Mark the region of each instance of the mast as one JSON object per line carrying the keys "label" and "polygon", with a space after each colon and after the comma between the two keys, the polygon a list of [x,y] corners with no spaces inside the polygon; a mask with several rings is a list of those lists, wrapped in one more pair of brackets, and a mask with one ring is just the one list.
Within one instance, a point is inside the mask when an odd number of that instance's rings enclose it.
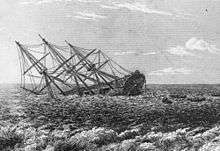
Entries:
{"label": "mast", "polygon": [[[34,67],[38,72],[40,74],[44,76],[45,82],[48,89],[49,94],[51,98],[54,98],[54,95],[50,84],[48,80],[47,69],[40,61],[41,59],[42,61],[42,57],[40,60],[38,60],[31,54],[26,50],[24,48],[19,42],[15,41],[15,42],[19,48],[20,51],[26,55],[26,56],[32,64],[32,66],[22,74],[26,74],[30,69]],[[29,90],[32,91],[33,93],[33,90]],[[43,58],[45,58],[44,56]]]}
{"label": "mast", "polygon": [[[75,49],[73,45],[66,41],[65,42],[70,46],[68,47],[72,48],[81,60],[80,61],[80,62],[84,62],[89,68],[86,69],[89,70],[93,71],[93,73],[88,76],[84,79],[84,81],[94,74],[96,74],[97,82],[98,84],[100,80],[99,77],[103,80],[106,85],[108,85],[112,90],[113,88],[107,81],[104,77],[106,77],[106,76],[110,78],[117,79],[116,77],[100,70],[100,67],[99,69],[100,65],[98,68],[95,67],[95,63],[94,65],[89,59],[86,59],[97,49],[95,49],[90,52],[85,56],[82,54],[76,49]],[[105,63],[101,65],[102,67]],[[74,65],[77,66],[77,65],[78,64]]]}

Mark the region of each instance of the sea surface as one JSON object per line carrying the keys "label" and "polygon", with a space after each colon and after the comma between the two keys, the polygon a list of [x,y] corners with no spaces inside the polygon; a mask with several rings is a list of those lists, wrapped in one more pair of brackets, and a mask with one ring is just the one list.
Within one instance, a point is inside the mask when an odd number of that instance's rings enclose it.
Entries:
{"label": "sea surface", "polygon": [[1,113],[3,116],[7,114],[8,114],[6,108],[8,108],[12,114],[19,114],[18,112],[21,107],[20,105],[20,101],[23,99],[25,99],[24,91],[22,90],[18,84],[0,84],[0,105]]}

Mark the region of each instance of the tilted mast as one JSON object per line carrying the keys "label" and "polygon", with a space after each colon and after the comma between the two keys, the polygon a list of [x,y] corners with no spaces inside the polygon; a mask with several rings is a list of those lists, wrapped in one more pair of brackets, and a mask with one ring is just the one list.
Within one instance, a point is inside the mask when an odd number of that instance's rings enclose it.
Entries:
{"label": "tilted mast", "polygon": [[[50,83],[49,84],[49,79],[48,79],[49,77],[47,73],[47,68],[39,61],[43,60],[41,59],[44,58],[48,55],[46,55],[39,60],[38,60],[31,54],[26,50],[24,48],[19,42],[15,41],[20,50],[22,54],[25,54],[28,59],[32,64],[32,66],[26,70],[23,74],[26,74],[33,66],[38,72],[38,73],[43,75],[45,80],[45,82],[47,86],[49,94],[53,99],[54,97],[54,96]],[[32,92],[37,93],[33,91],[35,90],[29,90]]]}

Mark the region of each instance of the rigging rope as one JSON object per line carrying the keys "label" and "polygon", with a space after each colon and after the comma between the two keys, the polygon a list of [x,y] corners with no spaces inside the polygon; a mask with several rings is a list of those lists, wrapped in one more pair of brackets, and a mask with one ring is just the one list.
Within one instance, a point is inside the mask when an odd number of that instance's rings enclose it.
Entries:
{"label": "rigging rope", "polygon": [[[101,51],[100,51],[103,56],[103,57],[108,59],[119,67],[127,73],[131,74],[130,73],[132,72],[128,70],[123,67],[109,57]],[[116,68],[112,65],[112,66],[114,69]],[[117,68],[116,71],[118,72]]]}
{"label": "rigging rope", "polygon": [[23,74],[22,76],[23,70],[22,65],[23,63],[21,58],[21,54],[19,53],[21,53],[18,47],[17,46],[18,54],[19,61],[20,67],[20,73],[21,73],[20,77],[21,75],[20,80],[21,80],[20,83],[21,81],[20,85],[22,88],[23,80]]}
{"label": "rigging rope", "polygon": [[43,45],[45,44],[43,43],[39,44],[32,45],[22,44],[23,47],[28,48],[38,48]]}

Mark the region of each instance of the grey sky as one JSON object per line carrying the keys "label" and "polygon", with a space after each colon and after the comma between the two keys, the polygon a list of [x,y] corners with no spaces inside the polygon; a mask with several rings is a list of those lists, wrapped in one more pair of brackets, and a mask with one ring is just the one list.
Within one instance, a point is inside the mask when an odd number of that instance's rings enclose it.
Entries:
{"label": "grey sky", "polygon": [[132,70],[139,69],[147,75],[147,82],[152,83],[220,83],[220,15],[220,1],[216,0],[16,0],[0,0],[0,67],[1,71],[0,78],[0,83],[5,82],[19,82],[19,64],[14,39],[26,44],[37,44],[41,42],[37,35],[40,33],[50,41],[60,45],[65,45],[64,40],[67,40],[78,46],[88,48],[100,48],[115,60],[126,68]]}

